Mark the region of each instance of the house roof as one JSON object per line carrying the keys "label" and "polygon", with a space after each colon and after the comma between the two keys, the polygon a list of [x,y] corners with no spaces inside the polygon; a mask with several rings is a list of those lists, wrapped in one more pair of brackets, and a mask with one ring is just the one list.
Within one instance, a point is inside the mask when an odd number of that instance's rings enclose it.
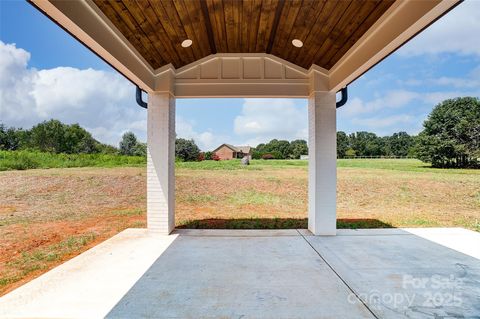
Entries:
{"label": "house roof", "polygon": [[250,153],[251,149],[251,147],[249,146],[236,146],[229,144],[225,143],[221,145],[220,146],[213,150],[213,152],[215,152],[224,146],[225,146],[232,150],[232,151],[245,153],[246,154]]}
{"label": "house roof", "polygon": [[250,153],[251,149],[251,147],[249,146],[236,146],[236,147],[239,153],[240,152],[247,154]]}

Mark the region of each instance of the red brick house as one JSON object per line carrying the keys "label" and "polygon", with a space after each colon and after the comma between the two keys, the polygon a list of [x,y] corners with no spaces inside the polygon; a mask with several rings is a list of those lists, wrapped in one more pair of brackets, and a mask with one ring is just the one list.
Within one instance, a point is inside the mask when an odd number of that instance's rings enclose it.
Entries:
{"label": "red brick house", "polygon": [[252,148],[249,146],[235,146],[228,144],[224,143],[215,149],[213,152],[215,154],[221,159],[219,160],[229,160],[237,158],[241,159],[245,156],[248,156],[250,160],[251,159],[252,153]]}

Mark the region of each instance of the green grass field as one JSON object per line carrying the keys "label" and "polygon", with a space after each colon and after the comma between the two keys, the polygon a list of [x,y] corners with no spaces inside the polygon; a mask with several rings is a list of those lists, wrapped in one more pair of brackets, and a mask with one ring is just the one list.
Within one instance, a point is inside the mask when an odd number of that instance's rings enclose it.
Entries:
{"label": "green grass field", "polygon": [[[0,171],[53,168],[92,167],[136,167],[146,165],[146,158],[138,156],[128,156],[104,154],[57,154],[27,151],[0,151]],[[430,164],[414,159],[338,159],[336,167],[343,168],[376,169],[383,169],[396,171],[415,172],[425,172],[445,174],[479,174],[480,170],[468,169],[440,169],[432,168]],[[308,160],[252,160],[249,166],[242,165],[240,160],[218,161],[211,161],[193,162],[176,162],[176,168],[182,169],[203,170],[261,170],[266,168],[270,169],[299,168],[308,168]]]}
{"label": "green grass field", "polygon": [[[432,168],[430,164],[416,159],[337,159],[337,168],[379,169],[397,171],[448,174],[480,174],[480,170],[470,169],[442,169]],[[301,168],[308,169],[308,160],[252,160],[248,166],[243,166],[239,160],[231,160],[229,161],[178,162],[176,163],[176,167],[181,169],[204,170],[251,170]]]}
{"label": "green grass field", "polygon": [[0,151],[0,171],[11,170],[20,170],[46,168],[60,168],[83,167],[110,167],[133,166],[141,166],[146,164],[146,158],[137,156],[127,156],[103,154],[57,154],[40,152],[26,151]]}

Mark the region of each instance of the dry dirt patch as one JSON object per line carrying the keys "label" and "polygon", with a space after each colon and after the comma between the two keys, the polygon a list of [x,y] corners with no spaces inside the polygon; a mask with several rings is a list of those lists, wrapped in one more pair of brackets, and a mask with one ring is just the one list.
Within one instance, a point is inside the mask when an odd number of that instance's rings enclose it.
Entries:
{"label": "dry dirt patch", "polygon": [[[128,227],[145,227],[146,195],[146,174],[144,168],[75,168],[61,169],[0,172],[0,294],[4,293],[91,247]],[[351,168],[338,168],[338,215],[341,227],[422,226],[457,226],[480,230],[480,179],[478,174],[447,174],[427,172],[410,172],[381,169]],[[176,170],[176,225],[182,227],[243,228],[248,227],[265,228],[294,227],[305,227],[307,214],[307,171],[305,167],[262,167],[262,170],[205,170],[181,168]]]}
{"label": "dry dirt patch", "polygon": [[5,292],[32,278],[128,227],[145,227],[145,169],[133,168],[110,169],[88,168],[80,169],[58,169],[0,172],[0,293]]}

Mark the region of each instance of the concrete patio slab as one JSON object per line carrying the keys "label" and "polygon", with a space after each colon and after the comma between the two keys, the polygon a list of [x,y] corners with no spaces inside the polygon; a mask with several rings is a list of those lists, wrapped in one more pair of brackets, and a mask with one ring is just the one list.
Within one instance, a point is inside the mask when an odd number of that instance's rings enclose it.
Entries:
{"label": "concrete patio slab", "polygon": [[268,230],[246,229],[175,229],[171,234],[176,234],[184,236],[195,236],[199,237],[203,236],[214,237],[268,237],[291,236],[299,236],[299,232],[295,229],[288,229]]}
{"label": "concrete patio slab", "polygon": [[[342,230],[337,237],[305,237],[313,247],[368,307],[379,318],[480,318],[480,261],[477,257],[480,251],[480,233],[463,229],[429,228],[423,229],[367,230]],[[458,246],[462,252],[449,248]]]}
{"label": "concrete patio slab", "polygon": [[298,235],[294,237],[196,237],[180,236],[153,265],[109,314],[109,318],[129,317],[170,318],[304,318],[310,317],[323,318],[372,318],[371,314],[361,303],[353,304],[348,303],[349,290],[317,254],[306,244],[304,239]]}
{"label": "concrete patio slab", "polygon": [[[480,260],[476,258],[480,244],[480,234],[462,229],[416,229],[340,230],[337,236],[316,237],[303,230],[238,230],[177,230],[174,235],[166,236],[153,235],[142,229],[129,229],[119,234],[10,293],[0,298],[0,318],[277,318],[480,318]],[[455,245],[463,248],[463,252],[452,249]]]}

